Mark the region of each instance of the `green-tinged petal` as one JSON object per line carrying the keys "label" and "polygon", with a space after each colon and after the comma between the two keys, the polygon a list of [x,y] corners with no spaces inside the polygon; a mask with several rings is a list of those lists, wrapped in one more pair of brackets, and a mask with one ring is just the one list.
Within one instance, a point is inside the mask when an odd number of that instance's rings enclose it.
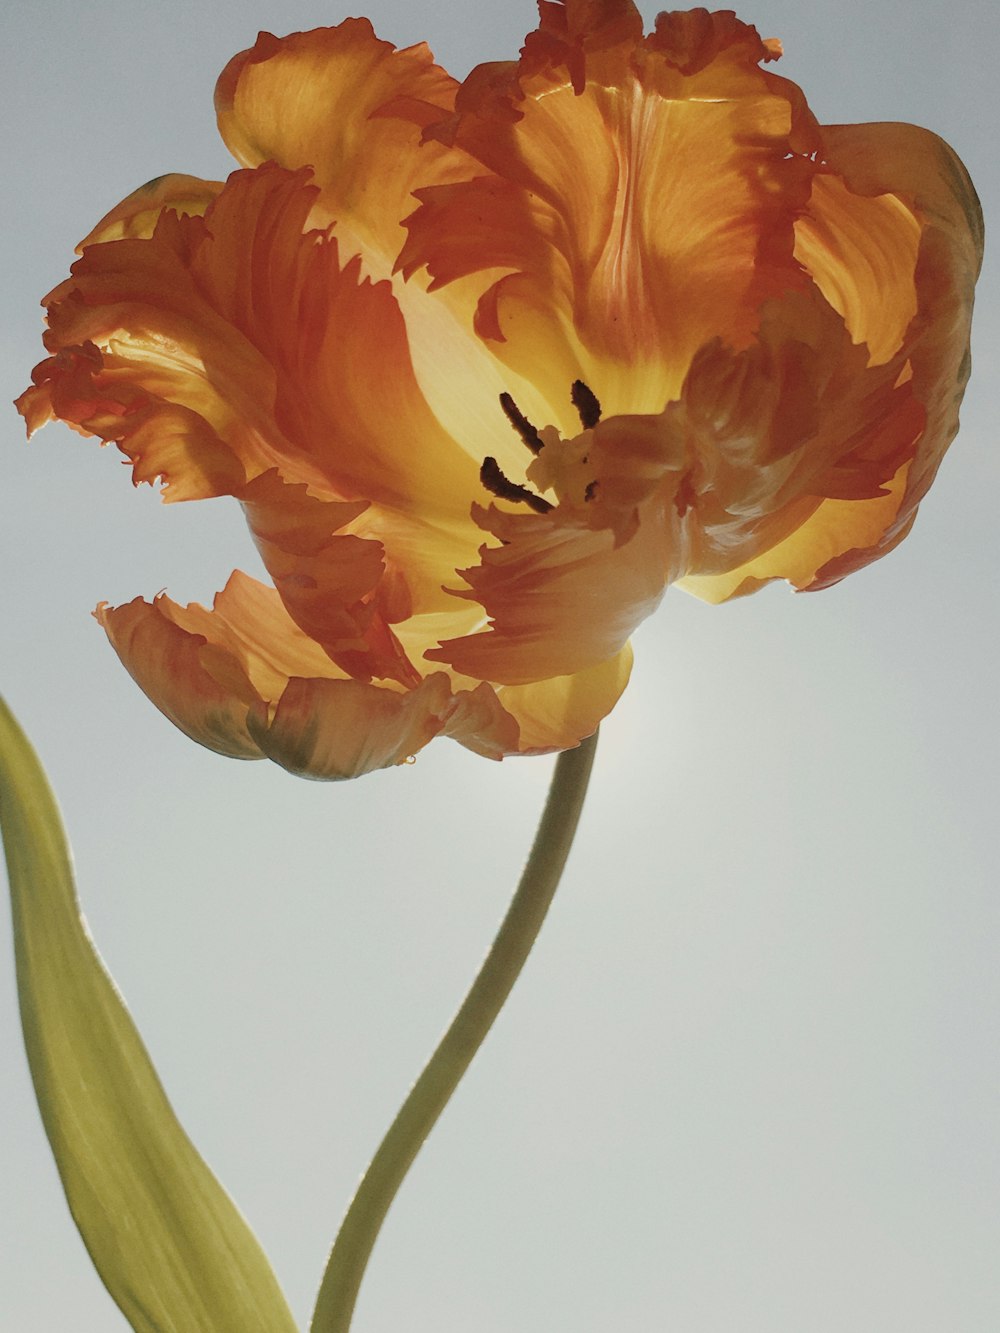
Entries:
{"label": "green-tinged petal", "polygon": [[67,847],[58,810],[39,761],[6,706],[0,700],[0,814],[10,878],[19,997],[27,1051],[39,1105],[72,1214],[103,1282],[136,1333],[294,1333],[295,1325],[273,1273],[251,1230],[198,1154],[175,1117],[133,1022],[92,944],[79,909]]}

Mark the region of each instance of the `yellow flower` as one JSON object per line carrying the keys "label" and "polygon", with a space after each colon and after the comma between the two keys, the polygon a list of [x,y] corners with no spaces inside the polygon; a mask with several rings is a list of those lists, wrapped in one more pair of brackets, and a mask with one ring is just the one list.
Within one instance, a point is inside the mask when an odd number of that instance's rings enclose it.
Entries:
{"label": "yellow flower", "polygon": [[240,501],[274,588],[236,572],[210,610],[158,598],[96,612],[125,665],[155,703],[191,737],[226,755],[271,758],[297,774],[333,779],[400,762],[441,733],[489,757],[567,748],[592,732],[618,699],[630,670],[629,636],[674,582],[714,602],[784,577],[803,590],[825,587],[890,550],[907,532],[957,424],[982,236],[977,197],[956,155],[931,133],[900,124],[820,127],[797,87],[766,68],[781,50],[729,13],[663,13],[648,37],[631,0],[549,0],[518,61],[479,66],[461,86],[437,67],[424,45],[397,52],[360,19],[279,40],[266,34],[224,70],[216,92],[220,132],[242,167],[222,183],[168,175],[130,195],[87,236],[71,277],[48,296],[48,352],[18,404],[32,431],[53,416],[117,446],[133,463],[135,482],[162,480],[168,501],[230,495]]}

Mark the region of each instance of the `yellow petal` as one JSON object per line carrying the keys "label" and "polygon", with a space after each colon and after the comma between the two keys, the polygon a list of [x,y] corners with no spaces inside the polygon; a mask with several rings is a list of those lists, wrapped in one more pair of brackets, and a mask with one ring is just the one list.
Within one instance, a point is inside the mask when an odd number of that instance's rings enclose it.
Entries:
{"label": "yellow petal", "polygon": [[407,761],[442,730],[450,708],[450,688],[445,674],[436,672],[410,691],[401,692],[352,680],[291,679],[269,721],[262,707],[251,714],[248,725],[262,752],[295,775],[324,780],[346,779]]}
{"label": "yellow petal", "polygon": [[399,51],[377,39],[367,19],[349,19],[335,27],[278,38],[263,32],[254,47],[231,60],[217,83],[216,104],[220,132],[237,160],[250,168],[272,160],[288,168],[309,167],[323,194],[324,207],[379,266],[375,276],[387,277],[404,238],[401,222],[412,206],[408,200],[413,189],[448,176],[454,155],[438,144],[421,145],[422,125],[450,112],[457,83],[434,63],[424,44]]}
{"label": "yellow petal", "polygon": [[[900,279],[908,264],[904,207],[921,227],[913,272],[913,310],[896,361],[903,360],[898,386],[921,415],[920,427],[879,494],[845,499],[843,490],[819,489],[826,496],[800,528],[745,564],[718,576],[686,578],[680,586],[713,603],[749,591],[774,578],[786,578],[800,589],[822,589],[891,551],[910,531],[919,505],[958,426],[958,408],[970,370],[969,343],[974,284],[982,259],[983,229],[978,200],[964,168],[950,148],[930,132],[902,124],[824,127],[824,153],[831,172],[844,183],[837,188],[837,225],[842,239],[822,266],[815,250],[810,251],[821,287],[840,282],[846,314],[855,336],[870,336],[882,355],[897,335],[906,307],[899,304]],[[896,308],[884,314],[874,313],[879,294],[873,278],[888,233],[898,236],[902,268],[887,268],[886,300]],[[859,219],[872,224],[876,234],[869,243],[860,241],[859,223],[844,221],[844,210],[857,207]],[[837,421],[837,408],[832,405],[827,418]],[[860,304],[872,312],[864,324]],[[827,207],[831,193],[821,196]]]}
{"label": "yellow petal", "polygon": [[558,676],[521,686],[506,686],[499,690],[500,703],[517,721],[519,728],[519,751],[525,754],[537,754],[570,748],[594,733],[601,722],[613,709],[628,682],[633,658],[631,647],[627,644],[613,658],[571,675]]}
{"label": "yellow petal", "polygon": [[517,721],[501,703],[494,687],[483,682],[471,689],[459,690],[453,697],[452,705],[442,732],[472,751],[485,757],[498,760],[521,751],[520,731]]}
{"label": "yellow petal", "polygon": [[235,658],[200,634],[189,632],[173,621],[169,600],[161,596],[151,604],[140,599],[114,609],[102,602],[94,613],[125,667],[154,704],[188,736],[220,754],[242,759],[262,758],[262,752],[247,729],[247,712],[257,695]]}
{"label": "yellow petal", "polygon": [[793,223],[807,196],[817,132],[796,89],[757,67],[773,54],[752,29],[725,14],[705,16],[705,31],[682,30],[667,15],[644,43],[634,6],[573,6],[566,13],[545,7],[541,31],[527,42],[519,66],[481,66],[461,88],[454,117],[428,132],[465,150],[492,174],[421,190],[401,262],[408,273],[424,265],[439,284],[476,271],[487,277],[470,322],[511,370],[542,383],[553,402],[577,374],[593,387],[608,414],[657,411],[676,393],[697,347],[722,332],[739,347],[753,335],[760,301],[802,282],[793,254]]}
{"label": "yellow petal", "polygon": [[897,353],[917,309],[917,295],[914,278],[921,233],[920,223],[903,199],[893,193],[869,197],[853,193],[841,178],[831,173],[814,178],[808,207],[796,223],[795,255],[842,318],[855,341],[867,343],[872,364],[881,364]]}
{"label": "yellow petal", "polygon": [[[712,604],[754,592],[772,580],[783,578],[802,591],[817,582],[817,570],[835,571],[838,564],[875,550],[884,555],[906,535],[912,522],[894,531],[910,465],[904,463],[894,479],[885,486],[883,495],[865,501],[828,499],[824,501],[786,537],[760,555],[721,574],[707,575],[692,574],[678,581],[677,586]],[[833,574],[832,583],[844,575]],[[894,534],[887,540],[886,532]]]}
{"label": "yellow petal", "polygon": [[420,678],[390,630],[390,621],[406,619],[411,607],[405,586],[383,579],[385,568],[381,543],[338,531],[365,509],[365,503],[326,501],[310,496],[305,485],[285,485],[274,471],[257,478],[240,495],[256,544],[286,608],[298,627],[348,673],[359,678],[388,677],[412,687]]}
{"label": "yellow petal", "polygon": [[130,237],[147,238],[152,236],[161,213],[168,209],[183,215],[202,216],[223,187],[222,182],[204,180],[197,177],[175,173],[154,178],[136,190],[103,217],[80,243],[76,252],[81,253],[89,245]]}
{"label": "yellow petal", "polygon": [[594,669],[619,653],[632,630],[655,609],[661,599],[669,576],[669,524],[644,523],[632,540],[617,546],[611,530],[592,530],[583,522],[553,514],[505,514],[494,506],[482,515],[483,525],[502,541],[498,547],[482,547],[479,566],[461,571],[471,591],[460,594],[481,603],[490,618],[490,629],[443,642],[423,655],[431,662],[444,662],[461,674],[505,685],[525,685]]}

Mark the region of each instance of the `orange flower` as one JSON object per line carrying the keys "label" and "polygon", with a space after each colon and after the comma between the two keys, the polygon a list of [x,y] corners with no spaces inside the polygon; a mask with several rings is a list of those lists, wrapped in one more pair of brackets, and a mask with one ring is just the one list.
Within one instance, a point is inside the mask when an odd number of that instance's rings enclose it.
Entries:
{"label": "orange flower", "polygon": [[161,478],[168,501],[230,495],[240,501],[274,588],[235,573],[210,610],[158,598],[96,612],[125,665],[155,703],[190,736],[225,755],[271,758],[297,774],[333,779],[400,762],[441,733],[489,757],[566,748],[592,732],[618,699],[630,670],[629,636],[673,582],[716,602],[780,577],[805,590],[825,587],[890,550],[904,537],[957,425],[982,237],[977,197],[956,155],[931,133],[901,124],[819,127],[797,87],[764,68],[781,50],[729,13],[663,13],[648,37],[632,0],[546,0],[518,61],[479,66],[460,86],[420,46],[396,52],[361,19],[280,40],[266,34],[225,69],[216,91],[220,131],[243,168],[221,183],[168,175],[130,195],[87,236],[71,277],[48,296],[48,352],[18,404],[31,431],[53,417],[120,447],[139,482]]}

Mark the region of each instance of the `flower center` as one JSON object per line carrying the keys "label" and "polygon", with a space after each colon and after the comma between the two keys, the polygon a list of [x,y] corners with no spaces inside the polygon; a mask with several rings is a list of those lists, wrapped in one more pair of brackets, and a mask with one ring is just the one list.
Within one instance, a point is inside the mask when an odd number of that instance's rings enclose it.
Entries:
{"label": "flower center", "polygon": [[[505,475],[494,457],[488,456],[483,460],[480,471],[480,480],[487,491],[498,498],[525,504],[539,514],[547,513],[554,507],[552,503],[526,486],[513,482]],[[536,458],[543,452],[546,442],[539,431],[521,411],[510,394],[504,391],[498,400],[507,419],[531,454]],[[601,419],[601,406],[597,397],[586,383],[578,379],[571,384],[570,397],[579,417],[584,432],[593,429]],[[591,499],[596,486],[596,482],[590,482],[585,489],[585,499]]]}

